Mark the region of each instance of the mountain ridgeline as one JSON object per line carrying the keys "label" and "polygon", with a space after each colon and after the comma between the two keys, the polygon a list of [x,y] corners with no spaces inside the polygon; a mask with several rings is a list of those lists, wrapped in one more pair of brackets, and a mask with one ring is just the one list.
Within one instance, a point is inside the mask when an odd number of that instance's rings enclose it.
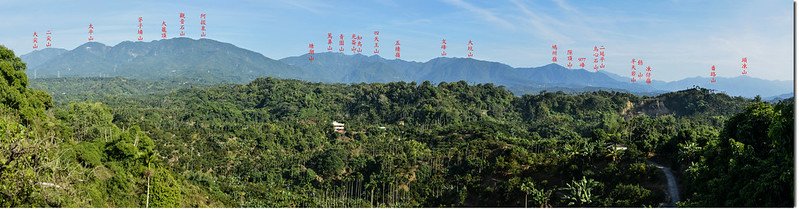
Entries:
{"label": "mountain ridgeline", "polygon": [[535,68],[514,68],[502,63],[485,61],[469,58],[453,58],[445,57],[435,58],[426,62],[412,62],[401,60],[389,60],[378,56],[348,55],[337,53],[320,53],[314,55],[316,61],[308,62],[308,55],[281,59],[282,62],[318,73],[317,76],[305,79],[314,81],[354,83],[365,82],[413,81],[418,82],[430,81],[434,83],[443,82],[456,82],[462,80],[472,83],[492,83],[506,86],[517,93],[537,93],[542,90],[582,91],[588,88],[636,92],[660,92],[645,86],[619,82],[603,74],[592,73],[584,70],[570,70],[556,64],[552,64]]}
{"label": "mountain ridgeline", "polygon": [[502,63],[466,58],[439,57],[425,62],[417,62],[383,58],[378,56],[352,55],[328,52],[315,54],[315,61],[308,62],[309,54],[274,60],[255,52],[237,47],[231,44],[205,39],[174,38],[149,42],[123,42],[115,46],[108,46],[95,42],[86,43],[72,50],[46,49],[32,52],[21,57],[29,66],[28,74],[32,78],[69,77],[120,77],[151,80],[178,80],[199,84],[228,83],[246,83],[260,77],[273,77],[297,79],[315,82],[338,83],[365,83],[401,81],[453,82],[462,80],[472,83],[492,83],[505,86],[516,94],[537,93],[544,90],[549,91],[583,92],[601,90],[612,90],[647,95],[653,95],[700,86],[736,96],[753,97],[759,95],[766,98],[780,96],[776,99],[793,94],[792,81],[770,81],[744,76],[729,78],[717,78],[718,82],[714,84],[709,83],[707,78],[689,78],[672,82],[654,81],[652,85],[629,82],[628,78],[604,71],[599,73],[578,69],[568,69],[556,64],[530,68],[515,68]]}
{"label": "mountain ridgeline", "polygon": [[[239,48],[231,44],[205,39],[195,40],[187,38],[175,38],[150,42],[134,42],[126,41],[112,47],[96,42],[86,43],[72,50],[61,53],[49,53],[45,55],[33,55],[43,51],[38,51],[22,57],[23,59],[37,57],[36,64],[28,72],[32,78],[63,77],[122,77],[152,80],[183,80],[197,83],[242,82],[247,82],[257,77],[270,76],[289,78],[297,78],[303,74],[304,70],[292,67],[281,62],[267,58],[258,53]],[[43,59],[46,55],[50,59]]]}

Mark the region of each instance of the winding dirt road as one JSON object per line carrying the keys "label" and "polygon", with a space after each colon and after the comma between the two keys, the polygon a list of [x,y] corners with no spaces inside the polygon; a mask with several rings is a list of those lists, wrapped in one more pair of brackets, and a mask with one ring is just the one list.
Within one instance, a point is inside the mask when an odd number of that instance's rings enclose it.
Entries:
{"label": "winding dirt road", "polygon": [[676,178],[672,172],[671,168],[665,167],[663,166],[653,162],[649,162],[653,165],[658,168],[663,172],[666,177],[667,181],[667,186],[668,194],[670,198],[670,202],[665,206],[669,207],[676,207],[676,204],[679,200],[679,189],[676,182]]}

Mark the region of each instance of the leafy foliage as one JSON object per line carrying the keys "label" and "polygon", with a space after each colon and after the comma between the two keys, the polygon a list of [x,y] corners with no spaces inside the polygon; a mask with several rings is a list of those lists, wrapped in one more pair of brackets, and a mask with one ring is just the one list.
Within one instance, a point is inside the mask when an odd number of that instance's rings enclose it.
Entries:
{"label": "leafy foliage", "polygon": [[[0,70],[2,74],[0,85],[0,205],[7,207],[141,207],[147,204],[145,197],[149,188],[143,174],[152,172],[150,166],[158,167],[164,163],[155,151],[155,143],[146,133],[136,126],[120,128],[112,122],[114,117],[109,107],[99,102],[70,103],[60,108],[53,108],[51,97],[44,91],[29,89],[24,64],[9,50],[0,45]],[[188,183],[182,178],[175,178],[175,172],[160,167],[154,175],[152,205],[165,207],[186,206],[197,206],[182,201],[182,196],[188,194],[194,196],[203,191],[192,190],[184,191],[181,186]]]}
{"label": "leafy foliage", "polygon": [[[325,84],[263,78],[246,85],[222,85],[186,88],[151,94],[141,94],[115,98],[104,93],[80,95],[100,100],[114,109],[113,124],[124,127],[140,126],[156,144],[154,151],[167,160],[167,165],[180,173],[201,191],[210,195],[208,200],[230,206],[288,207],[451,206],[523,206],[526,197],[529,204],[538,206],[657,206],[668,199],[661,188],[665,181],[661,173],[646,161],[653,160],[676,168],[678,175],[700,156],[704,141],[718,136],[725,118],[742,110],[751,101],[721,95],[702,89],[693,89],[651,97],[643,97],[617,92],[593,92],[578,94],[551,92],[516,97],[503,87],[487,84],[469,85],[465,82],[432,84],[428,82],[417,83],[355,84]],[[331,121],[346,122],[345,134],[333,133]],[[701,106],[701,110],[687,111],[684,106]],[[60,86],[73,86],[69,82],[59,81]]]}
{"label": "leafy foliage", "polygon": [[696,156],[688,168],[688,181],[696,186],[690,188],[695,197],[687,205],[727,206],[750,207],[755,206],[778,207],[788,207],[793,206],[793,183],[794,113],[794,104],[792,100],[785,100],[775,105],[759,102],[749,105],[744,112],[735,115],[728,120],[718,138],[707,140],[705,147],[686,146],[681,149]]}
{"label": "leafy foliage", "polygon": [[[0,204],[4,206],[119,207],[194,207],[215,206],[238,207],[436,207],[482,206],[518,207],[530,204],[543,207],[592,206],[651,207],[667,201],[662,174],[649,161],[673,167],[687,192],[682,206],[792,206],[793,102],[770,104],[717,94],[704,89],[690,89],[652,97],[604,91],[575,94],[548,92],[517,97],[503,87],[490,84],[470,85],[466,82],[436,83],[328,84],[261,78],[244,85],[225,84],[189,87],[168,82],[153,84],[153,89],[125,90],[141,81],[121,79],[43,79],[36,82],[58,96],[55,108],[46,93],[28,89],[24,75],[7,77],[5,91],[12,92],[0,105],[0,150]],[[2,69],[25,70],[12,55]],[[331,129],[333,120],[347,124],[345,133],[336,133]],[[76,88],[93,90],[78,95]]]}

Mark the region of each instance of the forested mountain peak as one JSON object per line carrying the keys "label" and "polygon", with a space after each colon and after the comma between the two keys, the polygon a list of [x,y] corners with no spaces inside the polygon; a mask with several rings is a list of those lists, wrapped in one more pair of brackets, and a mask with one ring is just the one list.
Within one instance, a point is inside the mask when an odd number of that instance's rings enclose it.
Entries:
{"label": "forested mountain peak", "polygon": [[170,79],[175,80],[182,80],[206,84],[224,82],[245,82],[260,76],[278,76],[288,78],[294,78],[304,74],[302,69],[292,67],[278,61],[267,58],[260,54],[249,50],[239,48],[231,44],[208,39],[173,38],[148,42],[136,42],[126,41],[110,47],[98,42],[88,42],[74,49],[52,57],[28,71],[31,76],[35,73],[37,77],[76,77],[89,76],[112,77],[119,76],[152,80]]}
{"label": "forested mountain peak", "polygon": [[44,48],[46,49],[37,50],[21,56],[20,57],[27,65],[28,69],[34,68],[43,63],[70,50],[59,48]]}

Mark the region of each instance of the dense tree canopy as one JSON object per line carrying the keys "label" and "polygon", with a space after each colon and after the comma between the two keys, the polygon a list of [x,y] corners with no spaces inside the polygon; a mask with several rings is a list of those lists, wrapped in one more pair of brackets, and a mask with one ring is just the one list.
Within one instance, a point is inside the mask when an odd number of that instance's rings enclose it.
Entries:
{"label": "dense tree canopy", "polygon": [[44,207],[48,206],[75,207],[143,207],[149,204],[162,207],[203,205],[203,202],[191,203],[183,202],[181,197],[189,195],[199,196],[201,190],[184,190],[182,184],[191,184],[166,167],[155,149],[156,144],[146,133],[136,126],[120,128],[112,122],[114,116],[109,107],[99,102],[83,103],[71,103],[63,107],[54,109],[51,97],[43,91],[30,89],[24,71],[26,66],[9,50],[0,45],[0,70],[3,76],[0,80],[0,205],[6,207]]}
{"label": "dense tree canopy", "polygon": [[[33,82],[57,97],[54,103],[45,92],[28,88],[23,65],[10,51],[0,47],[0,64],[4,77],[0,107],[0,178],[0,206],[142,207],[185,207],[208,206],[247,207],[448,207],[469,206],[530,207],[659,206],[669,201],[665,177],[653,162],[671,167],[684,190],[680,206],[793,206],[793,101],[771,104],[726,95],[699,88],[653,96],[601,91],[575,94],[552,92],[515,96],[503,87],[490,84],[404,82],[344,85],[261,78],[245,85],[186,86],[170,82],[145,82],[115,78],[44,79]],[[345,123],[345,133],[333,132],[332,121]]]}

